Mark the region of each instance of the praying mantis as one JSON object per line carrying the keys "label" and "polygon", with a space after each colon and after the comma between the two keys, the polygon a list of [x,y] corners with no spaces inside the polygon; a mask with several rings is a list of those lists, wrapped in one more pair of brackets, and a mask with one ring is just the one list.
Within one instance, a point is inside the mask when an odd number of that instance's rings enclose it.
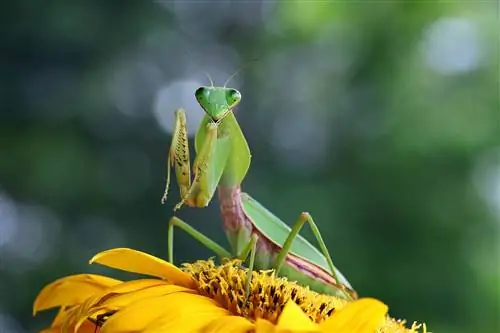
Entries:
{"label": "praying mantis", "polygon": [[[162,203],[166,202],[169,189],[171,168],[175,170],[176,178],[180,192],[181,200],[174,208],[174,213],[184,205],[200,208],[205,207],[210,203],[217,188],[224,229],[232,250],[230,252],[185,222],[175,216],[169,221],[168,232],[168,260],[173,264],[173,240],[174,226],[182,229],[222,258],[237,258],[245,261],[249,257],[249,277],[253,269],[264,270],[273,269],[277,275],[293,280],[318,292],[352,300],[357,298],[357,293],[339,270],[335,267],[315,222],[309,213],[302,212],[291,228],[249,195],[241,191],[241,184],[248,171],[251,160],[250,149],[233,112],[234,107],[241,101],[241,94],[237,89],[214,86],[212,82],[211,86],[202,86],[195,91],[195,98],[205,113],[195,135],[195,149],[196,155],[192,168],[194,174],[191,180],[191,171],[185,110],[180,109],[175,112],[175,125],[167,162],[167,181]],[[305,223],[309,224],[320,247],[320,251],[298,233]]]}

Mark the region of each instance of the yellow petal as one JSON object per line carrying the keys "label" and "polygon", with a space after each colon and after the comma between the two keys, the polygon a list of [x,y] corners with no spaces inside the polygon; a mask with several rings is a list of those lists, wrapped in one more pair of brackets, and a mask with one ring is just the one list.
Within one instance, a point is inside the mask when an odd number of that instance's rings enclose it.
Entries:
{"label": "yellow petal", "polygon": [[[179,308],[174,311],[166,313],[146,327],[142,333],[148,333],[167,332],[172,333],[199,332],[210,323],[221,317],[229,316],[229,313],[222,308],[212,307],[206,309],[201,312],[197,312],[193,313],[187,305],[182,308]],[[228,332],[228,328],[227,326],[223,332]]]}
{"label": "yellow petal", "polygon": [[238,316],[224,316],[216,319],[199,331],[202,333],[245,333],[250,331],[254,328],[254,324],[245,318]]}
{"label": "yellow petal", "polygon": [[187,273],[184,272],[175,266],[163,260],[143,252],[127,248],[116,248],[101,252],[96,255],[90,260],[90,264],[95,262],[113,268],[136,273],[159,277],[169,281],[175,284],[190,288],[194,288],[195,286],[194,282]]}
{"label": "yellow petal", "polygon": [[[66,330],[65,332],[63,328],[62,323],[62,322],[58,324],[60,325],[52,325],[52,327],[46,329],[39,332],[40,333],[54,333],[69,332],[73,331],[72,327],[70,326],[65,328]],[[95,333],[96,327],[93,323],[92,323],[88,321],[84,323],[83,323],[77,332],[80,333]]]}
{"label": "yellow petal", "polygon": [[63,307],[61,307],[58,312],[51,325],[51,327],[56,327],[61,325],[66,318],[67,315],[69,310],[67,308]]}
{"label": "yellow petal", "polygon": [[121,281],[99,275],[87,274],[80,274],[66,277],[59,279],[44,287],[40,292],[34,302],[33,311],[33,315],[40,311],[59,306],[66,306],[80,303],[94,293],[101,291],[110,286],[121,283]]}
{"label": "yellow petal", "polygon": [[111,287],[106,290],[107,293],[119,294],[128,293],[152,287],[166,284],[166,281],[158,279],[139,279],[137,280],[125,281],[125,282],[115,285]]}
{"label": "yellow petal", "polygon": [[[87,304],[91,304],[98,298],[94,297],[91,297],[85,301],[80,305],[78,305],[68,311],[66,317],[62,323],[61,328],[61,332],[67,333],[81,331],[80,327],[76,327],[75,324],[82,315],[86,308],[87,308]],[[90,321],[84,321],[84,324],[88,324]]]}
{"label": "yellow petal", "polygon": [[89,310],[85,312],[83,312],[83,311],[69,321],[65,323],[67,325],[63,325],[62,333],[63,332],[71,332],[70,327],[73,327],[73,333],[79,332],[84,326],[85,325],[90,322],[88,319],[91,318],[95,319],[97,321],[96,317],[99,315],[104,315],[108,314],[108,310]]}
{"label": "yellow petal", "polygon": [[376,331],[385,320],[388,309],[387,305],[375,299],[369,298],[363,298],[347,304],[347,305],[339,310],[334,312],[333,315],[320,325],[321,331],[331,333],[342,333],[346,332],[355,333],[372,333]]}
{"label": "yellow petal", "polygon": [[[136,301],[140,301],[155,297],[162,296],[177,292],[187,292],[194,293],[194,290],[171,284],[165,284],[165,282],[161,280],[147,280],[145,281],[138,280],[134,281],[126,282],[114,288],[110,288],[106,293],[100,296],[98,301],[90,305],[79,314],[79,318],[76,318],[75,330],[79,328],[82,323],[86,321],[89,316],[95,318],[97,315],[106,313],[112,310],[119,310]],[[150,282],[153,281],[163,283],[163,285],[155,285],[147,287],[143,286],[148,285],[140,282]],[[142,289],[133,290],[133,287],[143,287]],[[116,290],[121,291],[126,293],[116,293]],[[131,290],[128,292],[125,290]]]}
{"label": "yellow petal", "polygon": [[95,333],[96,331],[96,326],[92,323],[88,321],[79,327],[79,329],[75,332],[80,333]]}
{"label": "yellow petal", "polygon": [[318,325],[312,322],[310,319],[297,304],[293,301],[288,301],[278,319],[277,323],[277,327],[281,330],[289,330],[305,332],[312,331],[318,331]]}
{"label": "yellow petal", "polygon": [[148,332],[159,331],[170,332],[189,332],[191,327],[202,327],[208,324],[212,320],[220,316],[229,315],[228,310],[221,308],[214,300],[198,295],[180,292],[135,302],[126,307],[109,318],[98,333],[143,332],[147,329]]}
{"label": "yellow petal", "polygon": [[255,333],[274,333],[278,331],[275,325],[270,322],[267,320],[261,318],[257,318],[256,322],[255,323]]}
{"label": "yellow petal", "polygon": [[68,307],[62,307],[60,308],[58,313],[54,319],[51,325],[51,329],[55,327],[59,329],[63,326],[68,326],[74,319],[75,314],[80,307],[80,305],[74,305],[76,306]]}
{"label": "yellow petal", "polygon": [[122,294],[107,294],[104,298],[106,299],[95,308],[97,309],[103,309],[107,308],[112,309],[120,309],[128,306],[133,303],[146,300],[152,298],[163,296],[179,292],[190,293],[196,293],[191,289],[186,288],[179,286],[173,285],[167,284],[169,285],[157,286],[143,289],[133,292]]}

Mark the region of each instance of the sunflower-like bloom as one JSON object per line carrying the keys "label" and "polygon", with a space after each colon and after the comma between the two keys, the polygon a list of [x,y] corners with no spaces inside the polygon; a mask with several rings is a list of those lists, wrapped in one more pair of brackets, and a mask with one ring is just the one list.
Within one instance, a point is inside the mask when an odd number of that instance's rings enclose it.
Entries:
{"label": "sunflower-like bloom", "polygon": [[130,249],[120,248],[98,253],[91,261],[114,268],[155,277],[155,279],[141,279],[124,282],[97,275],[74,275],[55,281],[41,291],[34,303],[34,312],[60,306],[59,313],[49,329],[43,333],[67,332],[88,333],[100,329],[99,333],[154,332],[245,333],[247,332],[268,333],[302,332],[335,333],[417,332],[420,326],[414,325],[408,330],[402,321],[395,321],[387,316],[388,307],[377,299],[365,298],[350,302],[332,296],[319,294],[286,279],[275,276],[273,272],[252,272],[251,282],[247,281],[248,269],[241,267],[241,261],[232,260],[218,266],[211,260],[187,264],[180,268],[148,254]]}

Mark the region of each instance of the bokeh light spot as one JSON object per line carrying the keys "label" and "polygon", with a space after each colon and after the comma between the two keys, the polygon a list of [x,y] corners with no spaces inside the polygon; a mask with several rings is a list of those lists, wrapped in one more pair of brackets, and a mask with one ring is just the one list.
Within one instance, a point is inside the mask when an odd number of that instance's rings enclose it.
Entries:
{"label": "bokeh light spot", "polygon": [[424,42],[426,62],[429,67],[440,74],[449,75],[472,71],[478,67],[480,58],[480,48],[475,24],[472,20],[464,18],[441,18],[429,26]]}
{"label": "bokeh light spot", "polygon": [[3,312],[0,312],[0,332],[5,333],[23,333],[24,331],[19,322],[16,321],[12,316],[7,313]]}
{"label": "bokeh light spot", "polygon": [[194,96],[195,90],[199,87],[206,84],[199,81],[187,79],[188,80],[179,80],[161,88],[156,95],[153,111],[156,118],[161,128],[169,134],[173,132],[173,128],[175,124],[174,111],[180,108],[184,108],[186,112],[188,132],[189,135],[194,135],[201,120],[204,114],[197,102]]}
{"label": "bokeh light spot", "polygon": [[18,219],[16,207],[14,202],[8,197],[0,192],[0,248],[7,245],[12,242],[12,240],[17,231],[18,227]]}

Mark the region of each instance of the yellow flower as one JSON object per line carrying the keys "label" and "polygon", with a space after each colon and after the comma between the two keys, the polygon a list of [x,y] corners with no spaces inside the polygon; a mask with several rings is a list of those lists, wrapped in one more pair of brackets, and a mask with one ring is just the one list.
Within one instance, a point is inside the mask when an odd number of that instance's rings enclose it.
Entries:
{"label": "yellow flower", "polygon": [[[33,315],[40,311],[56,307],[61,307],[50,327],[42,332],[45,333],[60,332],[65,324],[70,322],[77,313],[78,307],[93,296],[105,290],[109,287],[120,284],[121,281],[106,277],[90,274],[80,274],[66,277],[57,280],[43,288],[34,302]],[[94,324],[88,321],[77,330],[80,333],[94,332],[95,328]]]}
{"label": "yellow flower", "polygon": [[[241,266],[239,261],[233,260],[217,266],[210,260],[185,265],[182,269],[148,254],[130,249],[120,248],[99,253],[91,261],[114,268],[156,277],[161,279],[142,279],[125,282],[94,276],[92,281],[99,280],[99,287],[90,287],[85,275],[64,278],[53,283],[42,290],[34,304],[34,312],[58,306],[66,309],[52,326],[53,332],[69,329],[77,333],[86,332],[96,325],[100,327],[99,333],[140,332],[176,332],[231,333],[256,332],[265,333],[306,332],[331,333],[416,332],[418,327],[407,330],[403,324],[387,317],[387,306],[378,300],[367,298],[349,302],[331,296],[319,294],[286,279],[277,277],[271,272],[253,272],[247,295],[247,270]],[[80,288],[86,292],[76,292]]]}

